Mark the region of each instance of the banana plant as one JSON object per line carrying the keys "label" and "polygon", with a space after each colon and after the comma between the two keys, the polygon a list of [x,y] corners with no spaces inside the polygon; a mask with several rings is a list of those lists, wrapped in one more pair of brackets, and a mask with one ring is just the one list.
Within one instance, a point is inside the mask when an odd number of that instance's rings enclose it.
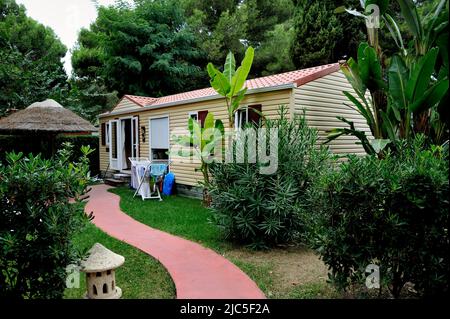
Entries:
{"label": "banana plant", "polygon": [[[409,138],[412,128],[411,119],[415,116],[420,116],[422,113],[432,109],[439,104],[442,99],[448,94],[449,83],[448,76],[443,76],[437,79],[432,78],[435,72],[435,67],[439,52],[439,48],[433,48],[427,53],[416,61],[409,70],[403,59],[399,56],[393,56],[388,73],[389,81],[389,93],[392,98],[390,99],[389,108],[397,121],[399,125],[399,136],[402,138]],[[384,115],[386,118],[389,114]]]}
{"label": "banana plant", "polygon": [[360,4],[363,11],[362,13],[356,9],[350,8],[346,8],[343,6],[339,7],[334,11],[337,13],[342,13],[347,12],[347,13],[357,17],[364,18],[366,22],[367,31],[368,39],[369,44],[375,49],[378,56],[381,57],[381,49],[379,45],[379,31],[381,18],[385,16],[389,6],[389,0],[360,0]]}
{"label": "banana plant", "polygon": [[207,66],[207,70],[210,77],[210,83],[213,89],[219,94],[225,97],[230,128],[234,128],[234,122],[235,114],[239,108],[241,102],[245,96],[247,89],[244,85],[250,72],[254,57],[254,49],[250,46],[246,51],[245,55],[240,67],[236,70],[236,63],[235,58],[232,52],[229,52],[226,59],[223,71],[218,70],[211,62]]}
{"label": "banana plant", "polygon": [[[432,11],[430,11],[425,17],[420,17],[416,5],[413,0],[397,0],[401,10],[401,13],[409,30],[414,37],[414,44],[416,56],[419,57],[423,56],[432,48],[436,46],[436,42],[438,38],[447,27],[448,29],[448,15],[442,15],[442,14],[446,8],[448,13],[448,0],[440,0]],[[402,43],[401,34],[398,32],[390,32],[396,43]],[[391,16],[389,19],[391,27],[398,28],[395,23]]]}
{"label": "banana plant", "polygon": [[[402,57],[408,69],[418,69],[426,61],[422,57],[426,56],[433,48],[439,47],[439,56],[434,67],[434,73],[429,76],[436,77],[436,79],[429,81],[433,84],[422,98],[415,101],[408,100],[408,104],[416,104],[411,106],[417,131],[425,133],[432,129],[435,142],[439,143],[443,142],[444,133],[449,126],[448,119],[448,72],[449,68],[448,59],[448,30],[449,26],[448,22],[449,0],[439,0],[434,8],[428,14],[423,17],[420,16],[416,7],[412,0],[397,0],[400,6],[402,15],[404,17],[406,26],[414,38],[413,43],[413,50],[407,50],[404,46],[401,33],[398,30],[398,26],[392,17],[386,15],[388,20],[386,24],[395,42],[403,53]],[[406,124],[409,120],[403,122],[406,126],[400,128],[401,136],[408,136],[410,126]],[[401,62],[397,59],[390,65],[395,69],[401,68]],[[409,108],[403,108],[406,117],[410,119]],[[429,72],[426,77],[422,77],[421,81],[427,81]],[[428,59],[435,58],[429,56]]]}
{"label": "banana plant", "polygon": [[[448,94],[448,0],[441,0],[432,12],[423,18],[419,15],[414,2],[410,0],[397,0],[401,8],[401,12],[411,33],[414,37],[414,50],[406,48],[399,27],[396,22],[386,11],[380,10],[381,16],[399,49],[399,54],[386,58],[380,55],[376,45],[370,42],[361,44],[358,51],[357,61],[350,59],[340,67],[356,93],[357,97],[353,96],[350,92],[344,92],[351,103],[350,107],[358,112],[365,118],[375,140],[369,140],[363,132],[355,130],[353,123],[342,118],[339,118],[351,128],[335,129],[329,131],[328,142],[343,135],[355,135],[368,153],[378,153],[391,142],[404,138],[409,139],[415,132],[428,133],[430,127],[434,129],[435,141],[440,141],[444,135],[446,123],[442,121],[448,114],[447,108]],[[346,10],[355,15],[361,15],[356,10]],[[369,1],[362,1],[363,8],[368,5]],[[442,13],[446,7],[447,14]],[[382,0],[379,4],[386,3]]]}
{"label": "banana plant", "polygon": [[[364,117],[370,129],[374,139],[369,139],[364,132],[356,130],[351,122],[341,117],[337,118],[350,126],[350,129],[344,128],[336,128],[328,131],[326,144],[343,135],[353,135],[358,138],[366,151],[370,154],[374,154],[380,152],[389,142],[384,133],[383,128],[383,123],[381,115],[383,111],[382,105],[377,103],[377,95],[386,90],[386,84],[383,79],[382,68],[375,49],[365,42],[360,44],[357,54],[357,61],[351,58],[340,68],[352,86],[357,96],[356,98],[351,92],[345,91],[343,92],[352,104],[345,104],[349,107],[355,110]],[[366,94],[369,90],[370,95]]]}
{"label": "banana plant", "polygon": [[188,122],[188,135],[178,136],[173,136],[174,143],[182,147],[180,149],[172,152],[175,155],[183,157],[188,157],[197,159],[201,161],[201,166],[195,171],[201,171],[203,176],[203,182],[204,186],[209,185],[209,179],[208,168],[209,164],[217,160],[221,160],[215,157],[217,154],[217,146],[222,154],[223,154],[223,140],[225,132],[223,123],[220,119],[215,120],[213,113],[208,113],[205,119],[203,128],[197,120],[190,118]]}

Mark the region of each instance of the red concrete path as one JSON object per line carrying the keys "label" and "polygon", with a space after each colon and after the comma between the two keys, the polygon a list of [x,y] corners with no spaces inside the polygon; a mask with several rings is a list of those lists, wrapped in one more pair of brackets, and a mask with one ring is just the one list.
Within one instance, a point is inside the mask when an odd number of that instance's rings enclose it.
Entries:
{"label": "red concrete path", "polygon": [[266,297],[251,279],[236,266],[223,257],[213,251],[193,242],[166,233],[152,228],[133,219],[121,211],[119,205],[120,197],[107,191],[111,187],[104,185],[92,186],[90,194],[90,199],[85,209],[87,213],[94,212],[94,224],[108,234],[137,248],[152,256],[161,262],[170,274],[176,286],[177,298],[182,299],[261,299]]}

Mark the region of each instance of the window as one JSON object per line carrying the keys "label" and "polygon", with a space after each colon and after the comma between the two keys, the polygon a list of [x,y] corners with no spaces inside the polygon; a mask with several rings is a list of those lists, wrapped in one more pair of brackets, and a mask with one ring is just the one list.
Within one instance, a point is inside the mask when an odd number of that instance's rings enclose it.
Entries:
{"label": "window", "polygon": [[202,128],[204,125],[205,120],[207,115],[208,115],[208,111],[200,111],[196,112],[190,112],[189,114],[189,118],[191,118],[198,122]]}
{"label": "window", "polygon": [[262,109],[262,105],[252,105],[248,107],[248,121],[257,127],[261,126],[260,125]]}
{"label": "window", "polygon": [[169,151],[169,117],[162,117],[160,118],[156,118],[150,119],[150,158],[153,160],[165,160],[169,159],[167,152]]}
{"label": "window", "polygon": [[237,111],[235,117],[235,128],[237,129],[241,129],[245,127],[248,123],[252,123],[254,125],[258,127],[260,123],[262,106],[260,105],[250,105],[252,106],[244,107],[242,108]]}
{"label": "window", "polygon": [[[204,127],[204,125],[206,118],[208,114],[208,111],[195,111],[189,113],[189,118],[191,118],[199,123],[202,128]],[[194,146],[192,142],[190,145],[192,147]]]}
{"label": "window", "polygon": [[198,112],[190,112],[189,114],[189,118],[191,118],[195,121],[198,121]]}
{"label": "window", "polygon": [[108,148],[110,146],[109,135],[110,127],[109,123],[106,123],[105,128],[106,128],[105,131],[105,143]]}
{"label": "window", "polygon": [[235,127],[236,129],[240,129],[244,128],[248,121],[248,108],[246,107],[241,109],[240,109],[236,112],[235,117]]}

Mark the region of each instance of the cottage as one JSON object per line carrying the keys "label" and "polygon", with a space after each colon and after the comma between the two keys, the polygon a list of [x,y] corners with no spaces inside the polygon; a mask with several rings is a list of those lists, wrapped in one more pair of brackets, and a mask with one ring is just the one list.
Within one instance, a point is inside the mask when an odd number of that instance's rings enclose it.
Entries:
{"label": "cottage", "polygon": [[[222,119],[225,126],[229,126],[224,99],[211,88],[197,90],[158,98],[125,95],[111,112],[100,114],[101,133],[100,154],[100,170],[124,171],[130,168],[129,157],[147,157],[152,159],[169,160],[167,152],[173,145],[171,132],[186,127],[190,117],[202,122],[205,118],[208,112],[213,112],[216,118]],[[342,91],[354,92],[350,84],[340,70],[339,63],[315,67],[248,80],[246,84],[248,90],[236,118],[235,127],[239,127],[257,115],[252,109],[260,110],[267,118],[276,118],[280,104],[286,106],[290,116],[305,111],[309,125],[318,129],[321,139],[325,138],[327,130],[338,127],[343,127],[343,123],[335,117],[343,116],[355,123],[356,128],[370,132],[365,120],[358,112],[345,105],[349,102]],[[195,171],[199,164],[177,161],[171,158],[170,169],[175,175],[178,187],[188,189],[194,187],[201,178],[201,173]],[[354,142],[358,141],[352,136],[345,136],[330,143],[331,150],[337,153],[344,154],[348,153],[365,154],[363,148]]]}

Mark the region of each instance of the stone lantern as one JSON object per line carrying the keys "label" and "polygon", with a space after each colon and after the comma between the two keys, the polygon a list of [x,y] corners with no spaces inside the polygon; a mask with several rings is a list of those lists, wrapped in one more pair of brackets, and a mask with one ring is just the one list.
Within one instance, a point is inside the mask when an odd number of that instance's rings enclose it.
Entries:
{"label": "stone lantern", "polygon": [[81,271],[86,272],[86,281],[87,293],[85,298],[92,299],[118,299],[121,297],[122,293],[121,289],[116,286],[115,275],[115,269],[121,266],[124,262],[125,258],[111,251],[97,242],[89,251],[89,257],[81,263]]}

